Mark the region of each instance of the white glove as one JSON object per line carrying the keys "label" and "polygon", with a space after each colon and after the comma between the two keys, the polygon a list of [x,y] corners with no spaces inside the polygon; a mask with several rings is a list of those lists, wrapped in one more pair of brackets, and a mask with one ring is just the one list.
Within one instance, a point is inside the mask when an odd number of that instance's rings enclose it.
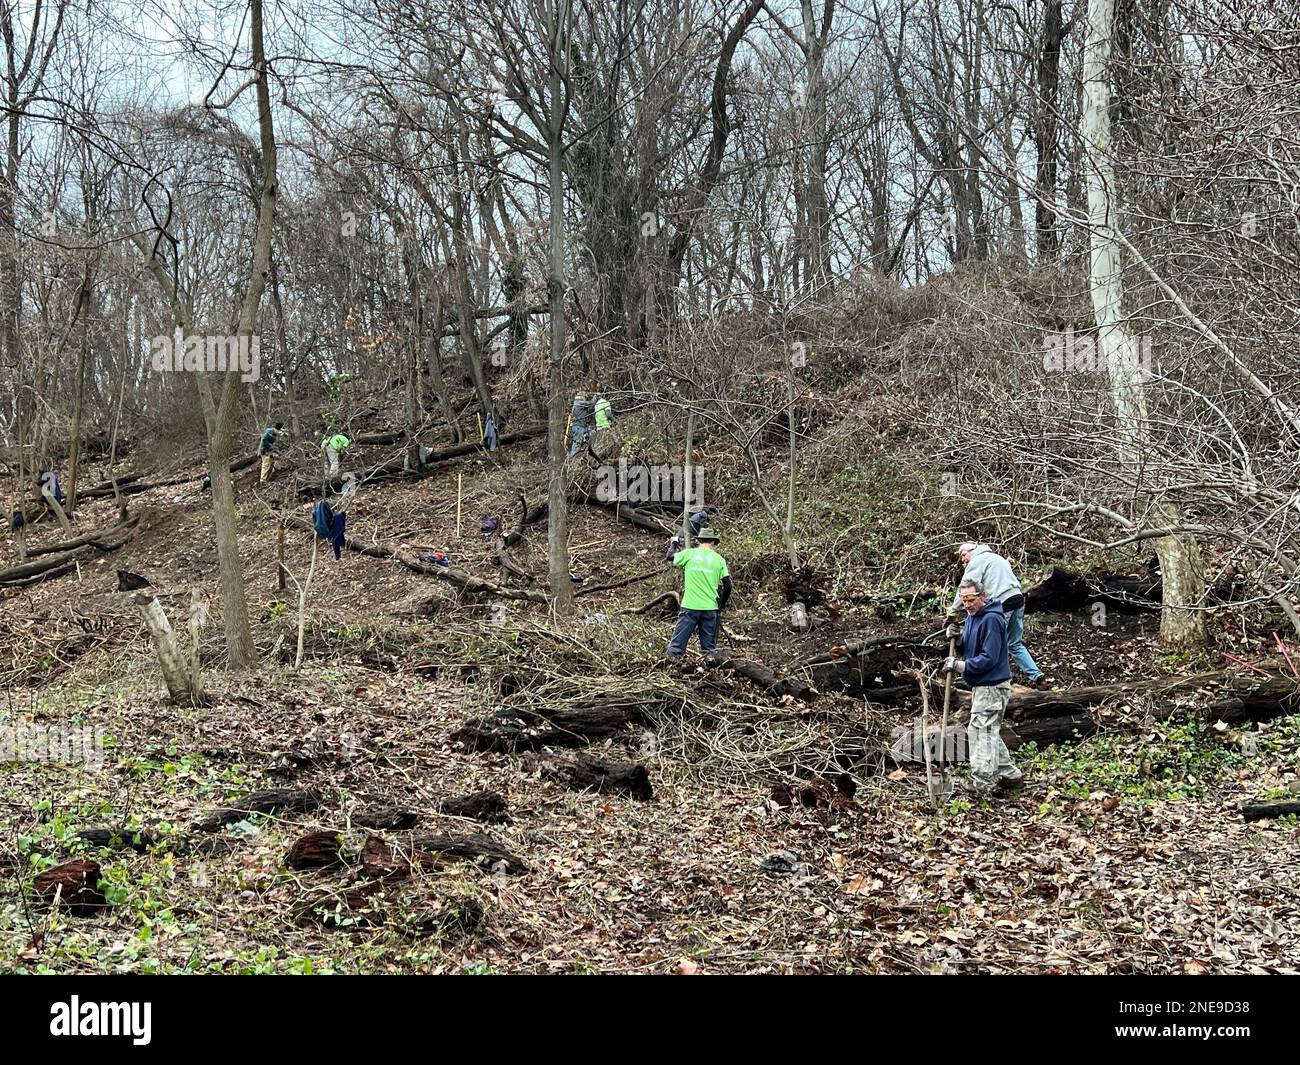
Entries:
{"label": "white glove", "polygon": [[953,639],[960,638],[962,630],[961,626],[955,623],[950,623],[945,630],[945,634],[948,638]]}
{"label": "white glove", "polygon": [[953,672],[960,674],[964,673],[965,665],[965,661],[952,656],[948,656],[945,660],[943,667],[944,671]]}

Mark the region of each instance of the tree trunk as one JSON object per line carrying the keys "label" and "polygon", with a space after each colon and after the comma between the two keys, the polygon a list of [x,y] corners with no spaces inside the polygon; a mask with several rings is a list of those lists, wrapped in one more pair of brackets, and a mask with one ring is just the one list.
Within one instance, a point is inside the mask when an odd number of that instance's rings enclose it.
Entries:
{"label": "tree trunk", "polygon": [[1044,7],[1044,24],[1042,46],[1039,53],[1037,71],[1037,111],[1034,130],[1037,158],[1035,189],[1035,219],[1037,252],[1040,260],[1049,260],[1055,256],[1059,241],[1056,216],[1052,206],[1056,202],[1060,123],[1058,114],[1059,102],[1060,56],[1064,34],[1062,19],[1062,0],[1046,0]]}
{"label": "tree trunk", "polygon": [[[1120,433],[1119,448],[1126,466],[1136,482],[1149,476],[1142,463],[1148,450],[1148,412],[1143,370],[1138,363],[1138,346],[1130,332],[1123,311],[1123,287],[1111,122],[1110,62],[1115,0],[1089,0],[1084,66],[1084,140],[1089,149],[1087,183],[1092,275],[1091,295],[1098,329],[1098,345],[1106,365]],[[1189,536],[1169,536],[1155,543],[1163,576],[1162,645],[1175,650],[1204,645],[1206,633],[1204,613],[1194,608],[1204,599],[1204,567],[1198,543]],[[1153,504],[1156,520],[1163,524],[1177,525],[1181,518],[1175,505],[1158,497]]]}
{"label": "tree trunk", "polygon": [[550,220],[549,276],[550,345],[548,359],[548,575],[554,610],[561,615],[570,615],[574,608],[574,590],[569,568],[565,430],[566,399],[564,365],[566,341],[565,305],[565,236],[564,225],[563,140],[567,103],[563,96],[561,65],[567,59],[570,0],[553,0],[548,8],[551,69],[549,82],[550,104],[550,127],[548,131]]}

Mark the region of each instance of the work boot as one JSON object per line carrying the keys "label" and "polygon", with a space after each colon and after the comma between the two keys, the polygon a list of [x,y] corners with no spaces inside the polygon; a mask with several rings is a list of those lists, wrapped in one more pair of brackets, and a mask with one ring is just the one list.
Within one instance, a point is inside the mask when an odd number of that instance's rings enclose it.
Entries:
{"label": "work boot", "polygon": [[1020,791],[1025,786],[1025,779],[1022,773],[1014,777],[1001,777],[997,782],[994,789],[995,793],[1000,794],[1012,794]]}
{"label": "work boot", "polygon": [[981,801],[993,797],[993,791],[981,787],[968,777],[958,777],[954,783],[954,793],[972,801]]}
{"label": "work boot", "polygon": [[1028,686],[1036,690],[1043,691],[1049,691],[1054,689],[1051,680],[1044,674],[1039,674],[1038,676],[1028,681]]}

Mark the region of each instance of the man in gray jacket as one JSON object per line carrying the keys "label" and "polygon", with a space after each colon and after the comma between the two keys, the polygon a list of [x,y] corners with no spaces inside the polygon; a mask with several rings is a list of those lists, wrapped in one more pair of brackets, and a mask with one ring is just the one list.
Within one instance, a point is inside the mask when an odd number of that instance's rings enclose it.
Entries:
{"label": "man in gray jacket", "polygon": [[[957,550],[965,567],[960,583],[975,581],[983,587],[988,597],[1001,602],[1006,620],[1007,648],[1010,660],[1024,674],[1029,685],[1039,689],[1050,689],[1050,683],[1023,643],[1024,598],[1021,587],[1006,559],[992,551],[988,544],[967,541],[959,545]],[[955,612],[960,604],[960,599],[955,597],[951,609]]]}

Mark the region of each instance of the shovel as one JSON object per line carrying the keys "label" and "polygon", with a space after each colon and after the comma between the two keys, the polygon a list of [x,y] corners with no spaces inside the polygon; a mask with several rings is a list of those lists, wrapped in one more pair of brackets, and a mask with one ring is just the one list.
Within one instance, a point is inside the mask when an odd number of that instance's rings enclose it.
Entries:
{"label": "shovel", "polygon": [[[937,782],[931,784],[931,799],[937,803],[946,800],[953,790],[953,783],[946,757],[947,751],[947,729],[951,699],[953,673],[945,670],[943,707],[939,737],[939,776]],[[948,657],[955,657],[956,645],[956,637],[949,637]],[[956,622],[956,616],[949,613],[945,626]],[[927,754],[929,749],[927,740]]]}

